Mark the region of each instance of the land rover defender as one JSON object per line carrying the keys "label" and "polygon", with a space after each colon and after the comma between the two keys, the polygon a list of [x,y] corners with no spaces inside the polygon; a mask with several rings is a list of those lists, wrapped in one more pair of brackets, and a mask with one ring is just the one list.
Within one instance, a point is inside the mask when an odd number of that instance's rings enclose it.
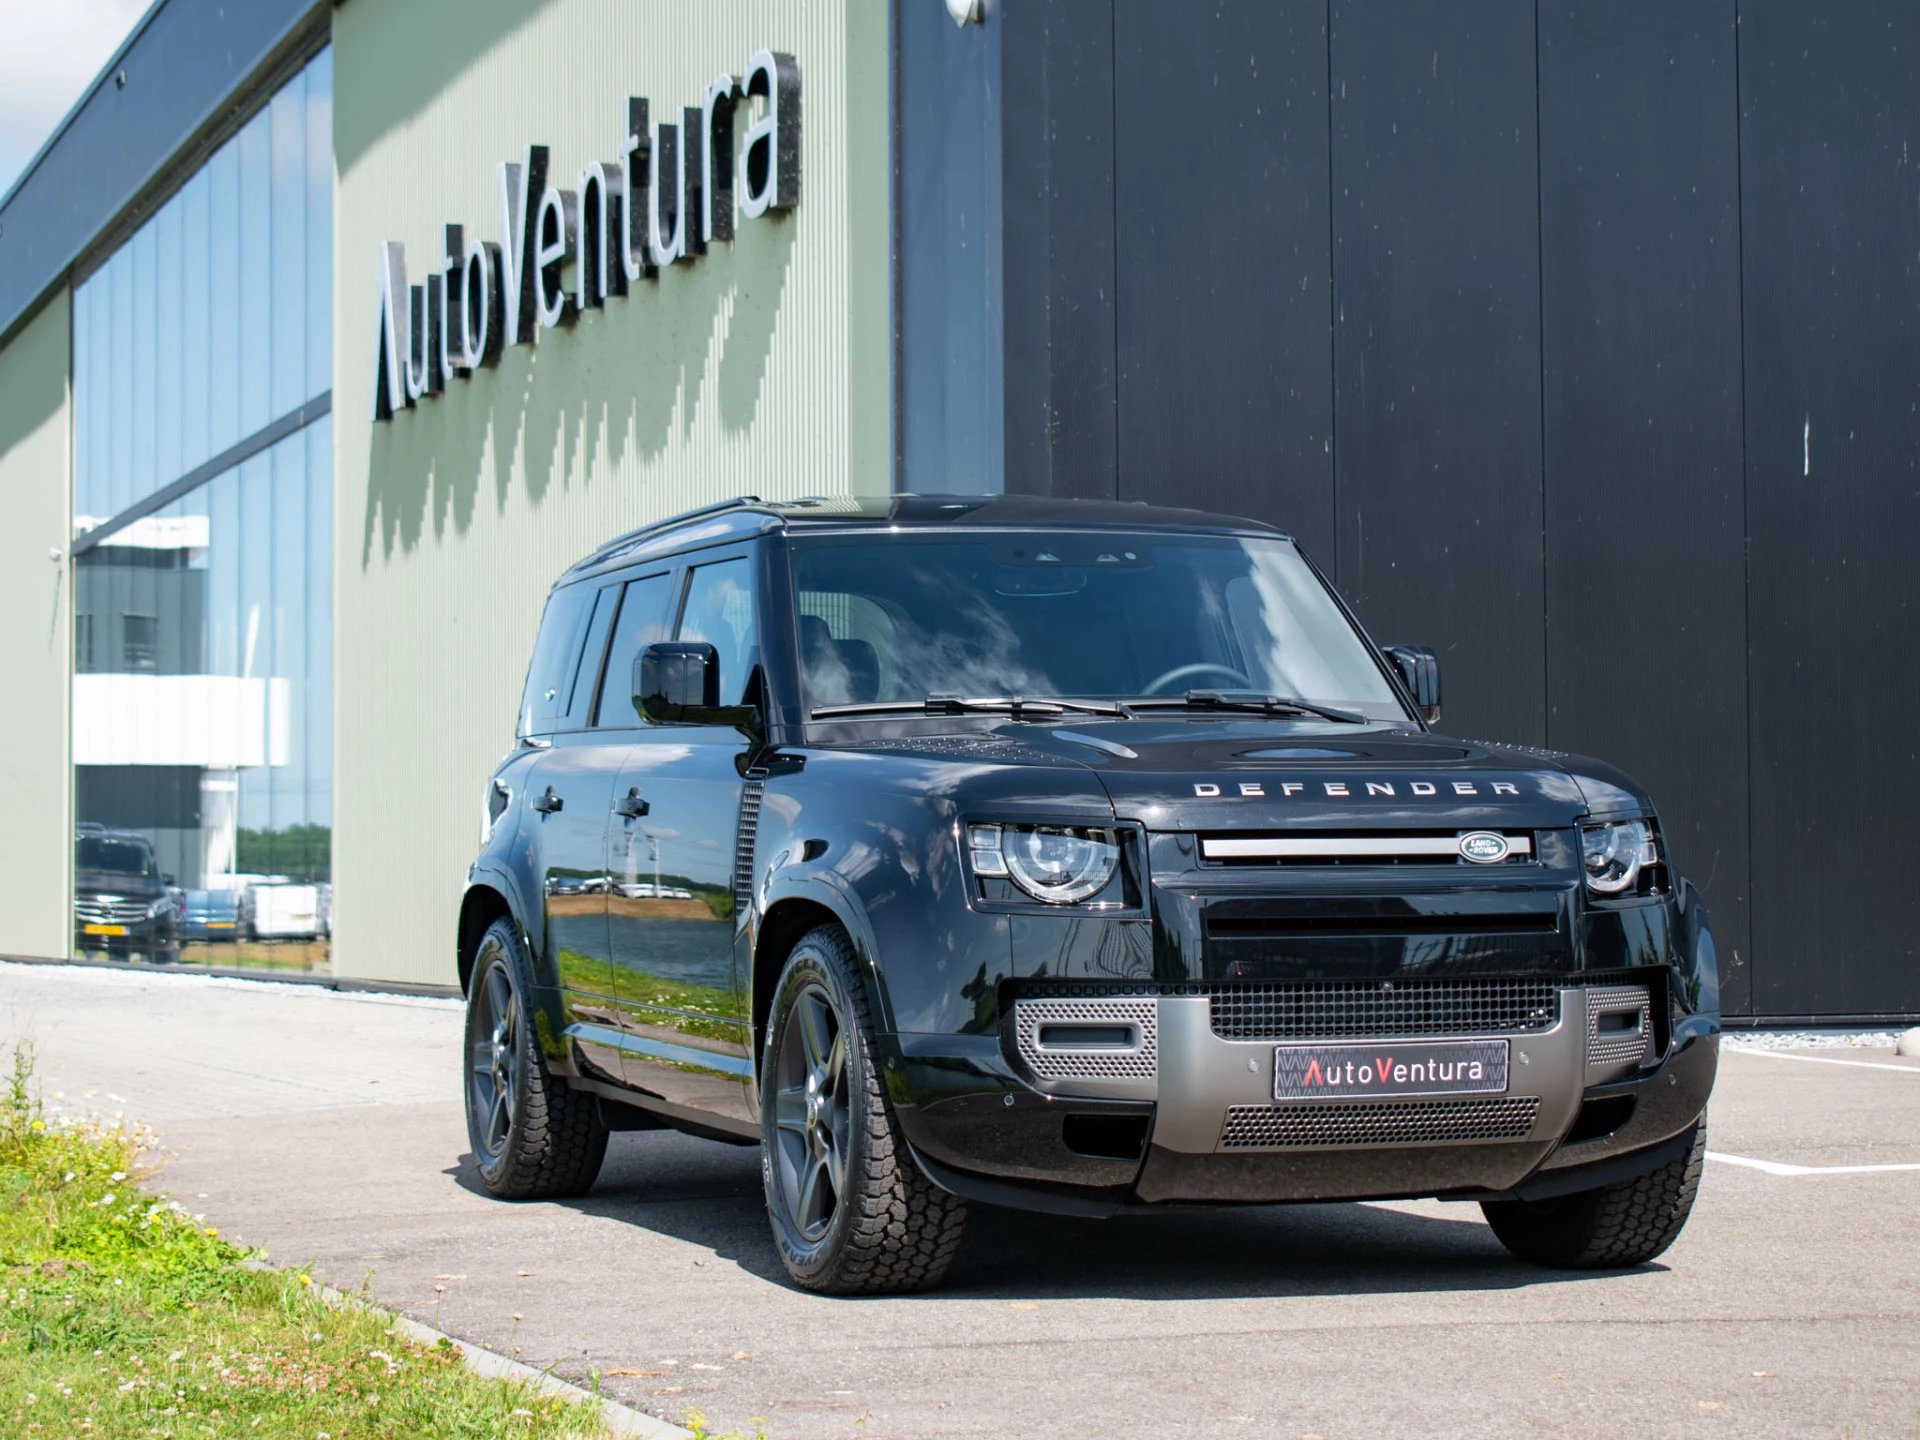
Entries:
{"label": "land rover defender", "polygon": [[900,1290],[935,1284],[953,1259],[970,1201],[1097,1216],[1136,1206],[1427,1197],[1479,1202],[1495,1236],[1522,1259],[1562,1267],[1632,1267],[1664,1251],[1684,1225],[1699,1182],[1720,1025],[1714,950],[1700,896],[1672,869],[1650,797],[1617,769],[1566,753],[1438,735],[1441,687],[1431,650],[1376,644],[1290,536],[1250,521],[1128,504],[931,495],[714,506],[616,539],[563,574],[546,602],[510,752],[484,785],[480,845],[457,921],[457,958],[467,999],[465,1096],[472,1152],[485,1188],[504,1199],[573,1195],[594,1183],[611,1131],[665,1126],[759,1146],[772,1238],[796,1283],[830,1293]]}

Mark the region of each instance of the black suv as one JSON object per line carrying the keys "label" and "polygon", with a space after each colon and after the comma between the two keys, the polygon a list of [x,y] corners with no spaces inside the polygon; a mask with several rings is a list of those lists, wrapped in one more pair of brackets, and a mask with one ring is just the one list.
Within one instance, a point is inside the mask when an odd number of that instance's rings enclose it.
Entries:
{"label": "black suv", "polygon": [[482,841],[458,919],[458,964],[468,1000],[466,1102],[472,1148],[487,1189],[507,1199],[575,1194],[594,1182],[611,1130],[664,1126],[760,1146],[773,1238],[798,1284],[844,1294],[933,1284],[954,1256],[969,1200],[1096,1216],[1134,1205],[1440,1196],[1477,1202],[1509,1250],[1549,1266],[1633,1266],[1663,1251],[1684,1225],[1699,1179],[1720,1025],[1713,945],[1700,897],[1670,869],[1649,797],[1616,769],[1568,754],[1437,736],[1438,672],[1429,650],[1377,647],[1289,536],[1248,521],[1133,505],[1007,497],[904,496],[717,506],[621,537],[564,574],[547,602],[518,720],[519,743],[486,785]]}
{"label": "black suv", "polygon": [[155,963],[176,961],[179,956],[178,909],[171,876],[161,874],[149,839],[136,832],[111,829],[86,821],[77,827],[75,839],[75,952],[100,951],[125,959],[138,954]]}

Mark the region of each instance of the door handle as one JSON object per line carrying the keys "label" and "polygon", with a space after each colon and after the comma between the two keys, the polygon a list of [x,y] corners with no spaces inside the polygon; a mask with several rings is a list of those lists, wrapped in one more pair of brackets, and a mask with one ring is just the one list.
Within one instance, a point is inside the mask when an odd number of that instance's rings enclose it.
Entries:
{"label": "door handle", "polygon": [[549,814],[561,811],[564,807],[564,801],[550,784],[545,791],[531,800],[531,808],[541,814]]}
{"label": "door handle", "polygon": [[650,812],[650,805],[635,787],[630,789],[626,796],[614,804],[614,813],[624,818],[633,819],[645,816]]}

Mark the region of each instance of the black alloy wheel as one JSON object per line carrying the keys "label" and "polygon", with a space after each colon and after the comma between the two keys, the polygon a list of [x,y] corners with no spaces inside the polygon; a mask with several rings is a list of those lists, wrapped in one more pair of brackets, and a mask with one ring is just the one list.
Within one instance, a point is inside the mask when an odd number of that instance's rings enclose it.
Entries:
{"label": "black alloy wheel", "polygon": [[826,1235],[842,1197],[847,1193],[851,1119],[847,1090],[847,1049],[842,1019],[825,987],[815,981],[802,987],[788,1010],[775,1068],[775,1178],[789,1219],[804,1240],[815,1244]]}
{"label": "black alloy wheel", "polygon": [[475,948],[466,1010],[464,1096],[469,1139],[482,1182],[489,1193],[504,1199],[543,1199],[577,1195],[592,1186],[603,1161],[609,1135],[593,1096],[570,1089],[563,1078],[550,1074],[535,1043],[535,1027],[527,1005],[529,967],[523,941],[512,921],[502,918],[489,927]]}
{"label": "black alloy wheel", "polygon": [[520,1021],[518,1004],[504,958],[496,955],[476,979],[469,1005],[470,1064],[468,1102],[470,1135],[477,1155],[485,1161],[498,1159],[510,1136],[519,1087],[518,1029]]}

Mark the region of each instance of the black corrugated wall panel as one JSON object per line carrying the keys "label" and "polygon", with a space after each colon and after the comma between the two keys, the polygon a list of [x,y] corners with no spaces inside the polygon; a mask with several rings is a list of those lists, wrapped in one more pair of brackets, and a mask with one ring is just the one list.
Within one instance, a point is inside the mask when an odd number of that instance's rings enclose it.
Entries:
{"label": "black corrugated wall panel", "polygon": [[1544,0],[1540,7],[1540,108],[1548,736],[1553,747],[1606,756],[1648,785],[1666,818],[1667,838],[1682,869],[1703,891],[1716,922],[1727,1010],[1745,1011],[1749,995],[1746,645],[1741,406],[1739,203],[1735,32],[1733,0],[1620,0],[1604,5]]}
{"label": "black corrugated wall panel", "polygon": [[1195,5],[1186,0],[1141,0],[1114,6],[1117,325],[1119,394],[1118,494],[1122,498],[1165,500],[1257,518],[1290,529],[1325,565],[1334,565],[1325,0],[1276,0],[1260,5]]}
{"label": "black corrugated wall panel", "polygon": [[1712,907],[1729,1014],[1784,1018],[1920,1015],[1920,893],[1906,879],[1920,853],[1920,670],[1904,661],[1920,522],[1920,7],[1907,0],[1476,0],[1002,0],[979,26],[953,27],[939,8],[900,1],[903,486],[950,488],[940,458],[991,452],[1009,490],[1202,506],[1280,523],[1317,552],[1378,639],[1434,644],[1443,656],[1447,732],[1589,752],[1620,765],[1652,789],[1675,857]]}
{"label": "black corrugated wall panel", "polygon": [[1058,0],[1046,6],[1010,6],[1005,11],[1002,64],[1008,115],[1020,117],[1005,134],[1003,176],[1006,252],[1023,259],[1005,271],[1006,416],[1005,459],[1008,491],[1069,497],[1113,498],[1115,488],[1114,288],[1115,12],[1110,0]]}
{"label": "black corrugated wall panel", "polygon": [[1545,739],[1538,225],[1534,8],[1531,0],[1490,0],[1469,7],[1415,0],[1336,0],[1331,13],[1335,442],[1339,582],[1379,640],[1433,644],[1446,673],[1447,727],[1456,733],[1537,744]]}
{"label": "black corrugated wall panel", "polygon": [[1920,707],[1920,668],[1911,663],[1916,548],[1920,546],[1920,9],[1908,0],[1855,0],[1811,7],[1802,0],[1741,0],[1740,39],[1752,719],[1754,1006],[1759,1013],[1874,1013],[1920,1005],[1920,889],[1912,881],[1920,847],[1920,763],[1913,716]]}

